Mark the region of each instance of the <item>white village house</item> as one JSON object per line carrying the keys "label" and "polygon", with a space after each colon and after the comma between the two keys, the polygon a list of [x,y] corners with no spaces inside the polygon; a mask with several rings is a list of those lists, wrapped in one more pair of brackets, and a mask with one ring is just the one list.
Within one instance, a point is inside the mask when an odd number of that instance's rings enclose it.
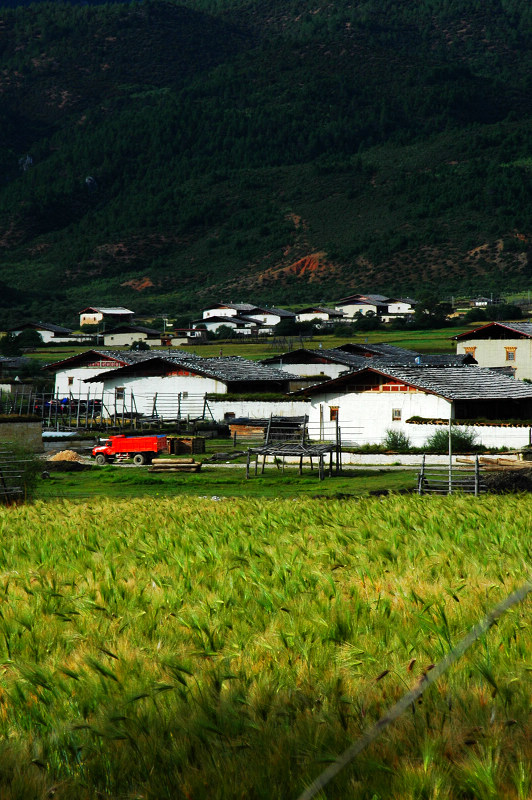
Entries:
{"label": "white village house", "polygon": [[458,355],[462,353],[472,355],[480,366],[494,368],[511,368],[518,379],[532,379],[532,323],[518,322],[492,322],[454,337],[456,341]]}
{"label": "white village house", "polygon": [[287,371],[303,378],[317,378],[316,382],[334,378],[347,372],[357,371],[370,364],[381,366],[386,365],[391,366],[417,363],[438,366],[459,366],[465,363],[476,363],[470,355],[436,354],[420,354],[415,351],[386,344],[370,344],[348,343],[337,348],[329,349],[320,348],[312,350],[302,348],[283,353],[263,360],[263,364]]}
{"label": "white village house", "polygon": [[231,411],[236,415],[267,416],[271,413],[290,415],[298,414],[308,405],[304,398],[287,398],[285,402],[280,401],[275,407],[261,398],[270,394],[288,394],[294,387],[295,376],[246,359],[235,357],[205,358],[173,351],[141,352],[93,350],[44,367],[55,374],[55,396],[79,399],[102,399],[106,411],[112,414],[127,410],[149,415],[156,411],[161,416],[176,418],[178,408],[188,404],[191,414],[198,415],[202,411],[205,394],[237,394],[256,395],[257,399],[249,401],[230,401],[218,407],[216,419],[223,419],[225,413]]}
{"label": "white village house", "polygon": [[111,347],[130,346],[136,342],[141,341],[150,346],[160,346],[162,336],[159,331],[142,326],[124,324],[118,326],[111,331],[103,335],[103,342],[105,347]]}
{"label": "white village house", "polygon": [[72,330],[68,328],[50,323],[34,322],[30,322],[23,323],[8,330],[12,335],[17,336],[24,331],[29,330],[33,330],[38,333],[45,344],[53,343],[57,344],[66,343],[71,343],[83,338],[81,336],[77,337],[72,337]]}
{"label": "white village house", "polygon": [[343,298],[336,303],[335,308],[343,313],[346,319],[351,320],[359,313],[363,315],[369,314],[377,316],[385,322],[389,322],[396,318],[407,318],[413,316],[415,309],[416,301],[410,298],[392,298],[377,294],[355,294],[347,297]]}
{"label": "white village house", "polygon": [[298,323],[305,322],[311,322],[316,323],[318,327],[322,327],[327,328],[344,319],[344,313],[335,309],[323,306],[312,306],[299,310],[296,314],[296,320]]}
{"label": "white village house", "polygon": [[102,322],[110,321],[124,323],[131,322],[136,313],[124,307],[116,306],[118,307],[88,307],[80,312],[80,327],[84,325],[96,325]]}
{"label": "white village house", "polygon": [[[532,417],[532,386],[497,372],[469,365],[438,367],[412,364],[408,366],[384,367],[369,366],[357,372],[348,373],[330,381],[312,386],[299,392],[311,400],[309,423],[320,427],[326,432],[338,424],[342,432],[342,442],[351,441],[356,444],[381,443],[389,430],[400,431],[408,436],[413,445],[421,447],[438,426],[435,421],[480,422],[472,427],[481,442],[488,446],[504,446],[519,447],[529,443]],[[522,420],[516,427],[508,428],[505,420]]]}
{"label": "white village house", "polygon": [[85,381],[89,378],[102,374],[109,370],[146,358],[149,353],[143,352],[119,351],[92,349],[63,360],[45,365],[43,369],[54,374],[55,378],[54,385],[54,392],[57,397],[69,397],[77,399],[85,399],[89,390],[91,398],[97,396],[103,389],[103,384],[88,386]]}
{"label": "white village house", "polygon": [[215,331],[224,324],[230,325],[229,319],[234,317],[234,332],[246,335],[253,333],[264,334],[268,335],[273,333],[273,328],[281,321],[285,319],[295,319],[295,313],[287,310],[271,307],[264,307],[246,303],[220,303],[203,310],[202,319],[194,322],[194,326],[203,325],[209,329]]}

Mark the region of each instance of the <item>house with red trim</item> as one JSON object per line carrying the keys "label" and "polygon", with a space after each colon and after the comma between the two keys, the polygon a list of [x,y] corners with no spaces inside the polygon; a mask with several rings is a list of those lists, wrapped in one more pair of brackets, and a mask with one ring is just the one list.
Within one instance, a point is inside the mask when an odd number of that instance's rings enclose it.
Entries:
{"label": "house with red trim", "polygon": [[389,430],[405,433],[413,445],[422,447],[438,425],[447,424],[451,418],[455,423],[471,426],[481,442],[487,446],[501,446],[520,447],[529,443],[532,419],[532,385],[515,379],[499,372],[471,365],[455,366],[441,366],[411,364],[403,366],[368,366],[357,371],[344,374],[332,380],[311,386],[297,393],[310,398],[309,424],[320,428],[325,435],[337,425],[341,428],[343,444],[351,441],[356,444],[381,443]]}
{"label": "house with red trim", "polygon": [[457,354],[470,354],[477,362],[479,366],[493,368],[506,368],[514,374],[516,378],[532,380],[532,323],[520,322],[491,322],[454,337],[457,347]]}

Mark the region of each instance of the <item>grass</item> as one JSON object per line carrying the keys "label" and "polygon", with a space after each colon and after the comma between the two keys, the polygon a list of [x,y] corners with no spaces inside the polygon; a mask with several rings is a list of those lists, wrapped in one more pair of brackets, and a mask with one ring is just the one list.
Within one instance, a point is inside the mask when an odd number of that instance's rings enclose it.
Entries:
{"label": "grass", "polygon": [[[304,340],[304,347],[308,349],[318,349],[321,345],[327,349],[337,347],[348,342],[368,343],[383,342],[424,352],[455,352],[456,348],[452,337],[468,330],[472,326],[462,326],[432,330],[419,330],[397,331],[386,329],[343,336],[315,334],[312,340]],[[189,345],[176,349],[206,357],[218,357],[221,349],[224,356],[238,355],[255,360],[268,358],[289,348],[288,339],[284,342],[265,341],[254,343],[246,340],[246,336],[239,339],[220,342],[213,341],[203,345]],[[104,345],[88,347],[77,346],[69,347],[63,345],[60,349],[42,348],[26,355],[42,364],[63,360],[93,348],[100,349]],[[291,347],[295,349],[301,346],[298,337],[291,339]]]}
{"label": "grass", "polygon": [[319,482],[316,468],[312,473],[308,467],[302,476],[298,475],[296,468],[287,468],[283,475],[274,466],[268,466],[264,474],[246,480],[245,468],[241,466],[218,466],[204,466],[200,473],[180,474],[153,474],[141,469],[125,469],[109,466],[76,473],[51,473],[50,478],[39,482],[37,488],[37,498],[44,500],[55,498],[73,499],[87,497],[130,497],[205,496],[273,498],[357,496],[379,491],[395,491],[413,489],[416,484],[416,474],[410,470],[354,470]]}
{"label": "grass", "polygon": [[[301,498],[284,500],[175,498],[49,502],[0,510],[0,794],[5,799],[64,798],[242,798],[274,800],[297,796],[309,782],[455,643],[481,615],[520,583],[530,568],[530,498],[409,498],[392,496],[346,501]],[[454,800],[529,798],[532,751],[530,719],[530,601],[507,614],[471,652],[327,789],[323,797],[368,800],[439,798]]]}

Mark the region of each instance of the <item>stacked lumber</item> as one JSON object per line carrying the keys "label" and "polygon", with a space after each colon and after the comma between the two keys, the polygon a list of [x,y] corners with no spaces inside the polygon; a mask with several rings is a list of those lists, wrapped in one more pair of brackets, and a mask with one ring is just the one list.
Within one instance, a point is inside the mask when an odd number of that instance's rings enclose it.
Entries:
{"label": "stacked lumber", "polygon": [[192,458],[176,458],[172,459],[166,458],[158,458],[153,460],[148,472],[184,472],[188,473],[193,472],[199,472],[202,466],[201,462],[197,462]]}

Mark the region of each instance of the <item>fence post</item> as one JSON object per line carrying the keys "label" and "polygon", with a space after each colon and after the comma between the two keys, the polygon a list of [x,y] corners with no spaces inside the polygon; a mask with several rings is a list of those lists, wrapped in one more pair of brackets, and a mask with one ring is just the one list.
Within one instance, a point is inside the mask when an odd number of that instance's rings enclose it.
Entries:
{"label": "fence post", "polygon": [[425,470],[425,454],[423,454],[421,468],[418,478],[418,494],[421,495],[423,494],[424,472]]}
{"label": "fence post", "polygon": [[475,496],[479,496],[479,486],[480,482],[479,479],[479,460],[478,453],[475,458],[475,481],[474,479]]}

